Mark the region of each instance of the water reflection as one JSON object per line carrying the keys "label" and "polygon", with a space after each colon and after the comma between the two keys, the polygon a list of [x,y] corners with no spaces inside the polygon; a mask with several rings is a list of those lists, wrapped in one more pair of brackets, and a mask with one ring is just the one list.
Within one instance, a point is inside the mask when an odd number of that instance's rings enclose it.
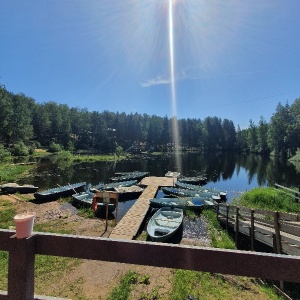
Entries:
{"label": "water reflection", "polygon": [[[241,192],[259,186],[272,186],[277,183],[287,186],[298,186],[300,178],[299,173],[293,165],[285,161],[276,159],[272,159],[259,156],[236,154],[208,154],[186,153],[182,155],[182,165],[181,174],[185,176],[194,176],[206,174],[208,178],[208,186],[225,190],[228,192]],[[87,162],[70,164],[65,164],[46,162],[39,162],[27,177],[20,180],[19,184],[30,183],[35,185],[42,189],[51,188],[56,186],[83,181],[91,185],[95,185],[101,182],[109,182],[109,178],[113,176],[116,171],[133,171],[137,170],[150,172],[150,176],[163,176],[169,170],[174,170],[176,165],[174,156],[164,156],[162,157],[155,157],[139,158],[131,160],[118,162]]]}

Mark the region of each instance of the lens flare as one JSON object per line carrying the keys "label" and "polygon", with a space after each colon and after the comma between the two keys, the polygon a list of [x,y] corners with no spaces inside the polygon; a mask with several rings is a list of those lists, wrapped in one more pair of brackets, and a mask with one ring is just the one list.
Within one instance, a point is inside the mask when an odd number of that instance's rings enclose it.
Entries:
{"label": "lens flare", "polygon": [[174,60],[174,36],[173,13],[173,0],[169,0],[169,40],[170,62],[170,69],[171,89],[171,93],[172,115],[172,131],[173,141],[175,152],[175,161],[177,170],[180,171],[181,169],[181,159],[179,153],[179,148],[180,144],[179,137],[179,132],[177,116],[176,98],[175,79],[175,73],[174,69],[175,65]]}

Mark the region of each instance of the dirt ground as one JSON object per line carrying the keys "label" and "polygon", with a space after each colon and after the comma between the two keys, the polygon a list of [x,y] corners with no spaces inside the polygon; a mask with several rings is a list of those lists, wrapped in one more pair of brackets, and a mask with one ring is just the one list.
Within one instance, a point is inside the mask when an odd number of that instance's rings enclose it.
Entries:
{"label": "dirt ground", "polygon": [[[114,286],[118,285],[121,277],[129,271],[133,271],[142,277],[148,275],[150,279],[150,284],[139,284],[133,293],[138,294],[153,294],[155,290],[159,290],[159,294],[164,300],[164,295],[169,292],[172,284],[172,271],[169,269],[146,266],[141,266],[101,261],[81,260],[81,263],[61,278],[53,279],[49,280],[48,284],[42,288],[42,292],[38,291],[40,287],[36,286],[36,293],[49,296],[62,297],[73,299],[106,299],[108,294]],[[105,220],[99,218],[89,219],[79,216],[74,208],[70,205],[57,201],[53,201],[41,204],[36,204],[29,201],[25,201],[14,195],[0,195],[0,201],[5,199],[10,201],[15,205],[17,213],[21,213],[25,211],[33,211],[36,213],[34,224],[42,224],[46,222],[53,222],[53,226],[59,223],[60,228],[65,227],[72,230],[72,234],[85,236],[108,237],[113,228],[110,224],[105,232]],[[76,297],[76,295],[84,295],[84,298],[80,296]]]}

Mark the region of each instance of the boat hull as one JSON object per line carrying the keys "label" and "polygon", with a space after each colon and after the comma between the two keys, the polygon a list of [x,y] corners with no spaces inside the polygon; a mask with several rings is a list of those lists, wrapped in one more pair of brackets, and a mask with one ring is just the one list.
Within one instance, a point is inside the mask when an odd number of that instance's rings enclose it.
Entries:
{"label": "boat hull", "polygon": [[207,178],[205,177],[183,177],[179,179],[180,182],[192,184],[201,184],[203,185],[207,183]]}
{"label": "boat hull", "polygon": [[47,190],[39,192],[34,193],[34,197],[38,200],[52,200],[57,199],[63,197],[67,197],[72,195],[76,193],[83,192],[86,184],[85,182],[80,182],[82,183],[77,183],[64,186]]}
{"label": "boat hull", "polygon": [[[75,203],[89,207],[92,207],[94,193],[88,192],[81,192],[83,193],[73,194],[72,197],[74,203]],[[110,203],[98,202],[97,205],[97,212],[102,213],[106,211],[106,206],[107,208],[109,213],[115,211],[116,205],[115,203]]]}
{"label": "boat hull", "polygon": [[137,180],[131,180],[127,181],[119,181],[106,184],[102,183],[100,183],[97,185],[90,188],[91,193],[92,192],[96,192],[97,190],[114,191],[116,187],[129,187],[137,184]]}
{"label": "boat hull", "polygon": [[221,202],[222,199],[221,199],[220,195],[216,193],[216,194],[208,192],[204,192],[191,190],[186,189],[172,188],[162,187],[161,189],[166,195],[170,195],[170,196],[182,198],[185,197],[201,197],[211,199],[217,202]]}
{"label": "boat hull", "polygon": [[213,209],[216,205],[211,201],[207,199],[198,197],[187,197],[185,198],[154,198],[150,200],[150,205],[152,208],[173,207],[180,208],[184,210],[191,210],[199,212],[203,210],[204,209]]}
{"label": "boat hull", "polygon": [[215,195],[219,195],[222,200],[226,200],[227,194],[227,192],[222,190],[212,188],[208,188],[203,186],[200,186],[192,184],[186,183],[180,181],[176,181],[178,182],[175,182],[175,187],[181,189],[185,189],[194,191],[198,192],[202,192],[211,193]]}
{"label": "boat hull", "polygon": [[25,185],[9,184],[5,184],[1,186],[2,193],[9,194],[19,193],[22,194],[35,193],[38,189],[39,188],[32,185]]}
{"label": "boat hull", "polygon": [[153,242],[165,242],[169,240],[179,229],[183,221],[183,210],[179,208],[172,208],[162,207],[151,217],[147,225],[147,232]]}
{"label": "boat hull", "polygon": [[131,199],[136,199],[141,195],[144,190],[144,189],[138,186],[134,185],[133,185],[129,187],[117,187],[114,189],[119,195],[119,201]]}
{"label": "boat hull", "polygon": [[111,183],[112,182],[123,181],[135,180],[139,181],[140,180],[150,174],[148,173],[150,172],[135,172],[121,176],[118,176],[110,178]]}

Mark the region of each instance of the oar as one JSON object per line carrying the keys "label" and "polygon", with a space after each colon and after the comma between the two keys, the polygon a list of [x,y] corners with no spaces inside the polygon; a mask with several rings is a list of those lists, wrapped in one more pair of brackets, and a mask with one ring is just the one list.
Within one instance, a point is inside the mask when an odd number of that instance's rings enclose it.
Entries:
{"label": "oar", "polygon": [[68,183],[71,188],[72,188],[75,193],[76,195],[77,193],[73,186],[69,183]]}

